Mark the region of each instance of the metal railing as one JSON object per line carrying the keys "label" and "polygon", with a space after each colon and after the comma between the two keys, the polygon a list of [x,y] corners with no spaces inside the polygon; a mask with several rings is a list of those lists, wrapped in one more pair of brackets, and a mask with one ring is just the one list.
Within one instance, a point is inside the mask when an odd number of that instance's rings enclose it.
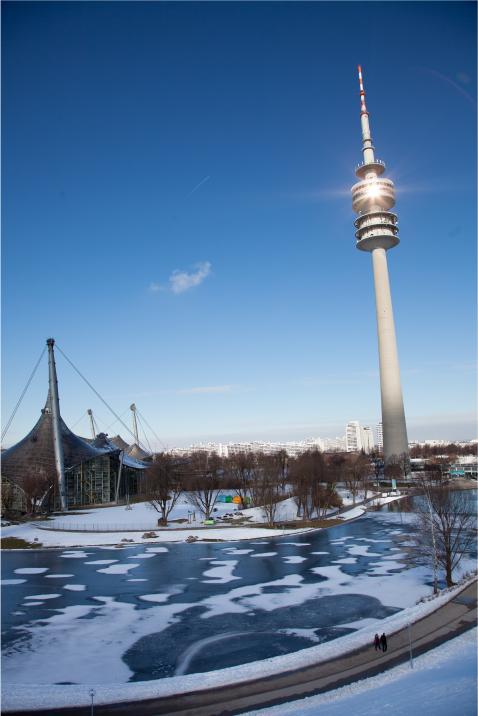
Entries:
{"label": "metal railing", "polygon": [[88,523],[62,522],[52,521],[47,523],[41,524],[37,523],[35,526],[40,529],[45,530],[72,532],[151,532],[159,529],[158,524],[148,524],[148,525],[132,523],[113,524],[95,523]]}

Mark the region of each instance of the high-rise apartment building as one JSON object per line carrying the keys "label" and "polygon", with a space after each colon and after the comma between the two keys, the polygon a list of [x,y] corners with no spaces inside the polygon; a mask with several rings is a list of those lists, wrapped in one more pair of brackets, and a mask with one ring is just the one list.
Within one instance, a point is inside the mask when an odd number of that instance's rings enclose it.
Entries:
{"label": "high-rise apartment building", "polygon": [[346,426],[346,452],[357,452],[362,450],[362,440],[361,429],[360,425],[358,421],[349,421]]}
{"label": "high-rise apartment building", "polygon": [[374,441],[372,429],[368,426],[364,426],[361,430],[362,448],[365,453],[368,454],[372,452],[374,448]]}

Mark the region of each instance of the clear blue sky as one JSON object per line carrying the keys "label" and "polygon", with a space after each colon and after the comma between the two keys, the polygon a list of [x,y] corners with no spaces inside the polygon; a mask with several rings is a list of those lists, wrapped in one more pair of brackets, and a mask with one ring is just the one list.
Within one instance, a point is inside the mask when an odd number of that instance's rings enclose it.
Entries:
{"label": "clear blue sky", "polygon": [[[355,249],[350,190],[361,154],[357,63],[362,63],[375,147],[396,184],[401,244],[388,254],[410,438],[473,438],[475,399],[476,83],[476,5],[471,2],[199,3],[2,2],[3,414],[7,419],[48,336],[52,336],[120,415],[133,400],[166,445],[205,439],[284,439],[342,434],[348,419],[374,425],[380,416],[377,346],[371,258]],[[71,427],[91,407],[104,430],[114,419],[61,357],[57,355],[62,415]],[[44,361],[7,436],[6,445],[20,439],[34,423],[47,393],[47,367]],[[84,418],[74,430],[89,434]]]}

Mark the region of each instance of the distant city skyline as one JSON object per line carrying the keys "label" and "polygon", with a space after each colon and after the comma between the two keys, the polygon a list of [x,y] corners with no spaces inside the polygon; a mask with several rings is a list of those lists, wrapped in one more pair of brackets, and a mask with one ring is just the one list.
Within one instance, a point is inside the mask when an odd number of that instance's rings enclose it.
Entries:
{"label": "distant city skyline", "polygon": [[[476,5],[462,2],[400,3],[6,3],[2,3],[3,209],[2,423],[7,422],[47,338],[51,335],[119,415],[129,417],[129,405],[134,402],[165,445],[183,446],[202,440],[289,440],[340,435],[349,419],[374,428],[381,416],[370,257],[355,250],[349,188],[361,156],[356,64],[364,66],[375,142],[395,184],[402,245],[389,259],[409,439],[470,439],[476,436],[476,332],[475,289],[476,245]],[[90,435],[83,416],[90,407],[101,430],[127,435],[61,356],[57,355],[61,415],[74,432]],[[25,437],[38,418],[47,394],[47,367],[43,360],[5,440],[6,447]],[[406,40],[406,50],[378,32],[368,47],[362,40],[372,27],[390,27]]]}

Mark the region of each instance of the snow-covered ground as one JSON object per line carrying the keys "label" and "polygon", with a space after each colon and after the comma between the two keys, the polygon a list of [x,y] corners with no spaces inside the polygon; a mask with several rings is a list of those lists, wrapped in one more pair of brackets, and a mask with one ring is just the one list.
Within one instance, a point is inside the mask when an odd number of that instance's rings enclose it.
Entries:
{"label": "snow-covered ground", "polygon": [[[83,510],[75,510],[75,514],[68,514],[40,523],[45,529],[41,529],[36,522],[5,526],[1,530],[2,537],[17,537],[29,542],[38,542],[47,547],[77,547],[112,545],[127,541],[134,543],[171,542],[183,541],[191,536],[201,540],[240,540],[301,533],[311,528],[305,528],[280,530],[257,526],[265,521],[261,507],[238,510],[234,504],[217,502],[214,516],[218,523],[212,528],[202,527],[204,517],[185,495],[175,506],[169,517],[168,528],[157,529],[158,514],[147,502],[137,503],[127,509],[123,506],[116,506]],[[292,497],[280,502],[277,507],[276,522],[284,522],[297,519],[297,505]],[[353,519],[363,514],[366,508],[356,506],[341,514],[340,519]],[[154,531],[157,537],[142,537],[147,531]],[[231,523],[220,522],[225,515],[231,515]],[[242,517],[250,519],[239,527],[237,522]],[[352,505],[352,500],[343,495],[344,503]],[[384,502],[397,498],[383,498]],[[186,520],[181,523],[174,520]]]}
{"label": "snow-covered ground", "polygon": [[366,679],[327,693],[243,714],[245,716],[342,716],[347,713],[356,716],[381,716],[386,713],[396,716],[408,716],[413,713],[423,716],[477,716],[477,629],[475,628],[415,659],[413,669],[407,664],[403,664],[372,678]]}
{"label": "snow-covered ground", "polygon": [[[190,604],[159,604],[147,610],[136,610],[133,604],[118,601],[110,597],[95,597],[97,604],[84,604],[68,607],[37,625],[29,646],[15,646],[12,653],[3,655],[3,710],[51,708],[72,705],[87,705],[89,688],[95,688],[97,704],[137,700],[169,695],[247,681],[260,675],[264,677],[326,661],[370,642],[371,620],[360,621],[360,629],[341,638],[288,654],[215,671],[176,676],[158,680],[118,683],[131,675],[126,664],[118,657],[142,636],[165,627],[169,620],[176,618]],[[212,595],[200,603],[208,609],[202,618],[209,618],[218,613],[247,611],[252,608],[273,609],[278,606],[267,592],[270,585],[277,586],[278,581],[244,587],[234,587],[226,594]],[[430,613],[453,597],[460,587],[404,610],[380,621],[380,627],[389,635]],[[300,576],[290,575],[280,582],[289,586],[286,592],[274,594],[274,599],[283,601],[284,605],[301,603],[312,596],[311,585],[303,584]],[[347,585],[342,585],[344,573],[337,574],[337,579],[329,572],[331,594],[355,590],[356,577]],[[53,664],[57,681],[67,681],[66,675],[74,673],[81,684],[52,684],[51,669]],[[96,610],[106,636],[101,638],[92,615],[92,610]],[[113,683],[105,685],[102,666],[106,663]],[[401,588],[405,594],[413,591],[413,583],[408,581]],[[30,675],[31,683],[23,683],[25,672]],[[217,578],[228,575],[214,572],[210,577]],[[82,633],[78,632],[78,619],[81,619]],[[397,583],[389,588],[397,594]],[[62,652],[61,664],[55,657]],[[324,569],[341,571],[334,566]],[[84,658],[78,657],[84,648]],[[401,573],[401,580],[408,573]]]}

